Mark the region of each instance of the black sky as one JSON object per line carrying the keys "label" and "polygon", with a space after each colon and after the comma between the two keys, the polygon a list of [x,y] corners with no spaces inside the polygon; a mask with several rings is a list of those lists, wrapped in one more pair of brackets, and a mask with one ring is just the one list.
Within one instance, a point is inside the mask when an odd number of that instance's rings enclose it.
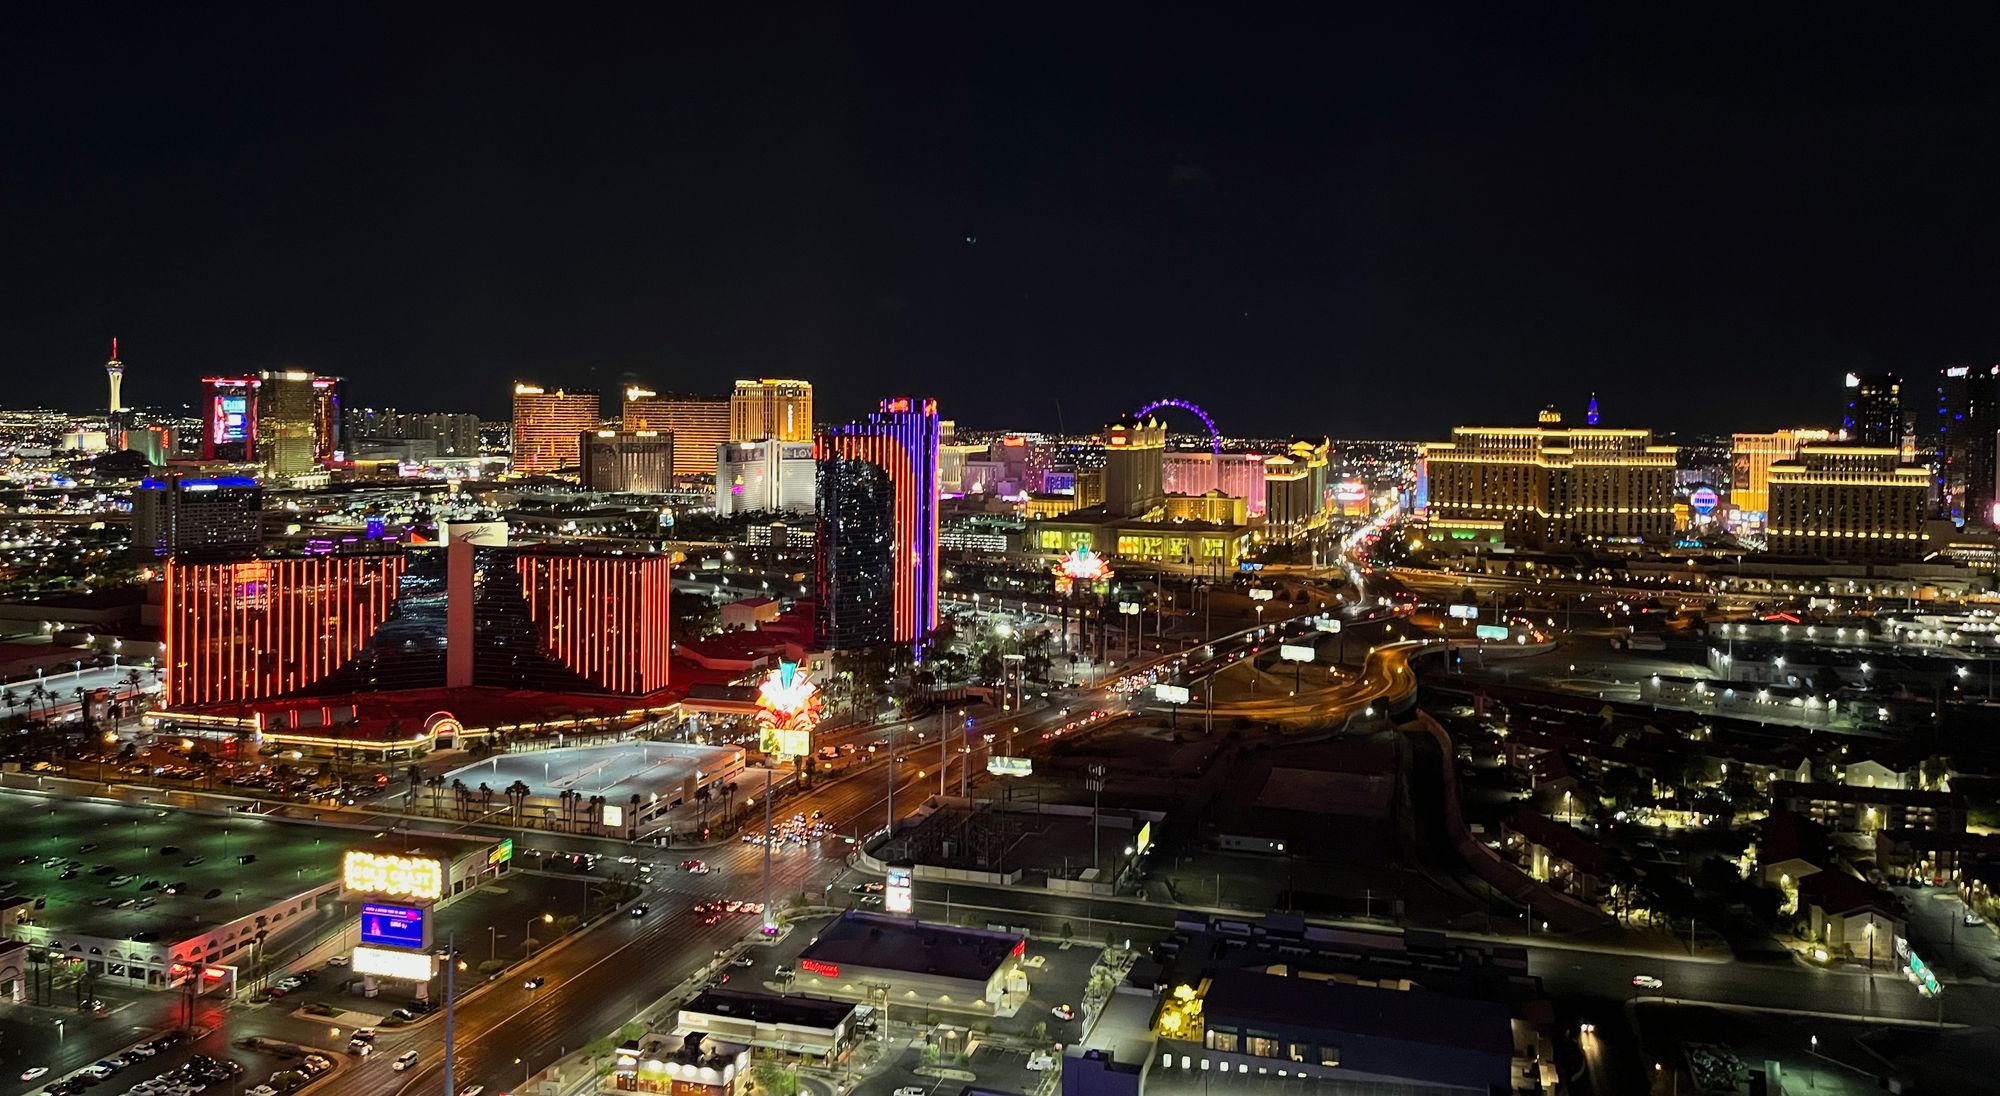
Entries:
{"label": "black sky", "polygon": [[1524,421],[1546,400],[1577,406],[1596,389],[1610,420],[1678,428],[1763,428],[1832,418],[1846,369],[1927,372],[1950,360],[2000,361],[1999,98],[1986,25],[1732,6],[1560,11],[1480,4],[1454,14],[1310,6],[928,12],[919,4],[856,8],[662,4],[614,17],[591,5],[428,13],[343,6],[47,5],[0,30],[0,367],[8,405],[101,406],[106,341],[122,338],[129,403],[184,403],[201,373],[298,363],[349,378],[349,402],[501,414],[514,377],[613,389],[626,376],[670,388],[717,389],[739,375],[800,375],[817,382],[824,416],[853,414],[892,391],[932,392],[961,424],[1039,428],[1084,428],[1155,395],[1196,399],[1234,432],[1418,437],[1459,421]]}

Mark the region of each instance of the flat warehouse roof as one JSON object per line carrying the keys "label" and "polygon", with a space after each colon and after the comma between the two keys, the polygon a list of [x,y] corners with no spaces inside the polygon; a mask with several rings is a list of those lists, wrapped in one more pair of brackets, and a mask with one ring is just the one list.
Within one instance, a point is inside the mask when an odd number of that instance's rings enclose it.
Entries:
{"label": "flat warehouse roof", "polygon": [[631,742],[502,754],[461,767],[447,774],[476,788],[482,781],[499,792],[517,780],[528,786],[532,797],[554,798],[566,790],[603,797],[620,806],[632,795],[678,795],[685,778],[698,772],[705,778],[728,766],[743,753],[739,748],[658,742]]}
{"label": "flat warehouse roof", "polygon": [[1024,945],[1024,938],[1018,934],[936,925],[887,916],[849,911],[822,931],[818,939],[799,954],[800,962],[815,961],[837,966],[845,964],[983,982]]}
{"label": "flat warehouse roof", "polygon": [[832,1030],[854,1013],[855,1005],[826,999],[795,997],[778,997],[765,994],[717,989],[704,992],[683,1006],[683,1011],[765,1023]]}

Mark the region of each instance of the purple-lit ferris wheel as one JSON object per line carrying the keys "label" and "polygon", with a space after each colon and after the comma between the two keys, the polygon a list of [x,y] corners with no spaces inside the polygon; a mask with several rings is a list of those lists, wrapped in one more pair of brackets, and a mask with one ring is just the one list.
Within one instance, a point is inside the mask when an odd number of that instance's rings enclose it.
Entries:
{"label": "purple-lit ferris wheel", "polygon": [[1222,437],[1212,418],[1199,406],[1191,402],[1175,398],[1166,398],[1149,403],[1135,412],[1135,418],[1142,417],[1162,408],[1172,407],[1192,413],[1201,420],[1211,435],[1212,450],[1218,461],[1222,452]]}

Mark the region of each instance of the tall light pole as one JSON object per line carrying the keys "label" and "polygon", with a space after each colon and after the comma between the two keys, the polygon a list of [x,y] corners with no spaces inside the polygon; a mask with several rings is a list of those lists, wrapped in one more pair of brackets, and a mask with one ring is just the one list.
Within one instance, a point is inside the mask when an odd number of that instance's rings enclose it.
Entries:
{"label": "tall light pole", "polygon": [[772,773],[767,763],[766,767],[765,816],[763,882],[763,927],[768,935],[775,925],[772,903],[772,804]]}
{"label": "tall light pole", "polygon": [[1101,869],[1099,832],[1101,823],[1100,807],[1101,793],[1104,786],[1105,767],[1101,764],[1092,764],[1088,770],[1087,788],[1093,792],[1093,869]]}

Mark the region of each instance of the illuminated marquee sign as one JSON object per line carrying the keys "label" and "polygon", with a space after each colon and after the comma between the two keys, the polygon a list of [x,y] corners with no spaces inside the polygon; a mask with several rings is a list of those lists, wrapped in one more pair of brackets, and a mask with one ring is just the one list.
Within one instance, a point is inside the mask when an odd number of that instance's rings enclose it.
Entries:
{"label": "illuminated marquee sign", "polygon": [[1086,547],[1080,547],[1064,556],[1054,570],[1056,592],[1060,595],[1067,595],[1080,583],[1087,587],[1101,591],[1112,577],[1112,572],[1105,558],[1096,554]]}
{"label": "illuminated marquee sign", "polygon": [[363,903],[361,915],[360,939],[365,944],[422,950],[430,946],[426,909],[418,907]]}
{"label": "illuminated marquee sign", "polygon": [[759,751],[771,756],[799,757],[811,753],[811,735],[822,716],[823,698],[817,685],[795,662],[780,662],[779,666],[768,674],[760,684],[756,719],[760,729]]}
{"label": "illuminated marquee sign", "polygon": [[502,840],[488,855],[487,864],[489,868],[511,861],[513,854],[513,842],[511,838]]}
{"label": "illuminated marquee sign", "polygon": [[838,978],[840,973],[839,965],[814,959],[801,959],[798,966],[802,971],[828,978]]}
{"label": "illuminated marquee sign", "polygon": [[913,911],[913,902],[911,873],[906,869],[890,868],[887,877],[884,908],[889,913],[908,914]]}
{"label": "illuminated marquee sign", "polygon": [[1032,774],[1032,759],[1025,757],[991,756],[987,762],[987,771],[993,775],[1024,777]]}
{"label": "illuminated marquee sign", "polygon": [[351,970],[359,974],[413,981],[429,981],[434,975],[434,957],[428,952],[399,951],[365,946],[359,946],[353,949]]}
{"label": "illuminated marquee sign", "polygon": [[438,900],[444,893],[444,866],[436,859],[373,853],[361,850],[349,850],[345,855],[343,867],[343,886],[349,892],[424,900]]}
{"label": "illuminated marquee sign", "polygon": [[1711,514],[1718,506],[1720,502],[1720,496],[1714,488],[1707,486],[1702,486],[1695,489],[1689,497],[1690,508],[1697,514],[1705,516]]}

